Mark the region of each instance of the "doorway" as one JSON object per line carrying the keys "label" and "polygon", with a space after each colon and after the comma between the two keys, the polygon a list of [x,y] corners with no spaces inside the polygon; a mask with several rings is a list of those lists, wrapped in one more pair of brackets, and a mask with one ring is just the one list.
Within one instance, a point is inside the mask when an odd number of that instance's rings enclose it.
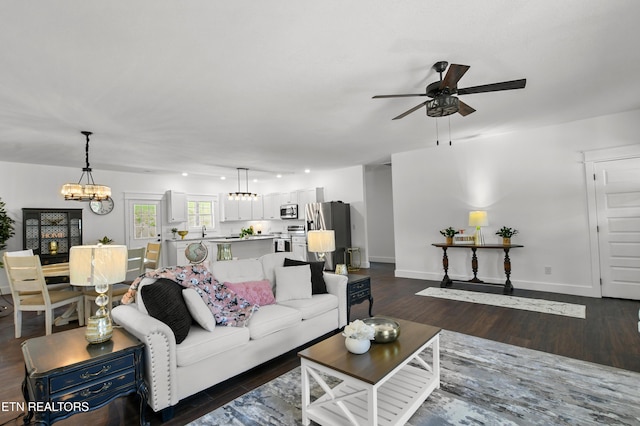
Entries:
{"label": "doorway", "polygon": [[144,194],[125,194],[126,215],[125,216],[125,236],[127,247],[133,248],[146,247],[149,242],[157,243],[161,241],[163,217],[162,212],[162,195]]}
{"label": "doorway", "polygon": [[634,146],[585,153],[587,170],[590,222],[592,230],[592,248],[596,253],[592,255],[592,267],[599,282],[602,296],[609,297],[640,300],[640,148]]}

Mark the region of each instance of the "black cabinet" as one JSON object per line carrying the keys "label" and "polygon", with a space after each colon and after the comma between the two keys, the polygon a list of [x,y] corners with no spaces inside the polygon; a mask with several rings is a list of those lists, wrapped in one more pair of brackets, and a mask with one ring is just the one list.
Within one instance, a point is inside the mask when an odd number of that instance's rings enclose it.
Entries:
{"label": "black cabinet", "polygon": [[75,245],[82,245],[82,209],[47,209],[23,208],[23,250],[32,249],[35,254],[39,255],[43,265],[69,261],[69,249]]}

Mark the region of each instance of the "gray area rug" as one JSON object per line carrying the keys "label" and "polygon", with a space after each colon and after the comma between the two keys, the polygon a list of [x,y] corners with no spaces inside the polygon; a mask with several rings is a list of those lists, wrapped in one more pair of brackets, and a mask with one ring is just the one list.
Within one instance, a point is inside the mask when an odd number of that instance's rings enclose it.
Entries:
{"label": "gray area rug", "polygon": [[[635,425],[640,425],[640,373],[632,372],[563,357],[443,330],[440,337],[441,355],[441,388],[433,392],[406,424],[412,425]],[[301,425],[300,367],[298,367],[195,421],[190,425]],[[312,391],[312,400],[321,395],[321,391],[317,385]]]}
{"label": "gray area rug", "polygon": [[433,297],[466,302],[490,305],[531,311],[572,317],[586,319],[586,307],[582,305],[538,299],[517,297],[499,294],[477,292],[435,287],[430,287],[415,294],[417,295]]}

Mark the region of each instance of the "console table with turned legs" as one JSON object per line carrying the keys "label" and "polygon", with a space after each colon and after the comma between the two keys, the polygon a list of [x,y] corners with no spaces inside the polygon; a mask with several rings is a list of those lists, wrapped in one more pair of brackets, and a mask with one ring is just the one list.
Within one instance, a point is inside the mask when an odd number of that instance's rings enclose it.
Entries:
{"label": "console table with turned legs", "polygon": [[[450,287],[454,281],[448,275],[448,268],[449,268],[447,252],[447,248],[460,248],[471,249],[472,253],[472,260],[471,262],[473,274],[473,278],[465,282],[503,286],[503,294],[509,294],[513,293],[513,287],[510,279],[511,271],[511,261],[509,255],[509,249],[525,247],[522,245],[516,245],[512,244],[508,245],[496,244],[474,245],[458,245],[442,243],[434,243],[432,246],[443,248],[443,258],[442,260],[444,272],[444,276],[441,282],[441,287]],[[489,249],[494,250],[499,249],[503,250],[505,255],[504,260],[504,269],[506,280],[504,284],[492,283],[485,282],[477,278],[478,265],[477,252],[478,249]]]}

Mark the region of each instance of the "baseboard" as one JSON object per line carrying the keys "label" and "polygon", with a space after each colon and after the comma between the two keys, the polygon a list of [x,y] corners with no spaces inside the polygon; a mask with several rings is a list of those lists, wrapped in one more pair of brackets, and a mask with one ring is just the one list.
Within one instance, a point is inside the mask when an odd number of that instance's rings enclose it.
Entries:
{"label": "baseboard", "polygon": [[387,263],[395,263],[395,257],[375,256],[369,256],[369,260],[370,262]]}
{"label": "baseboard", "polygon": [[[590,287],[566,283],[552,283],[531,281],[519,280],[512,280],[512,284],[515,289],[531,290],[536,291],[555,293],[579,296],[592,297],[600,298],[601,294],[599,289],[594,289]],[[395,277],[416,279],[434,281],[441,282],[443,277],[442,272],[438,273],[433,273],[421,271],[417,271],[396,269],[394,272]],[[504,282],[504,277],[500,278],[490,277],[483,277],[479,276],[478,278],[484,281],[496,283]],[[464,281],[470,278],[467,276],[458,276],[450,275],[450,279]]]}

